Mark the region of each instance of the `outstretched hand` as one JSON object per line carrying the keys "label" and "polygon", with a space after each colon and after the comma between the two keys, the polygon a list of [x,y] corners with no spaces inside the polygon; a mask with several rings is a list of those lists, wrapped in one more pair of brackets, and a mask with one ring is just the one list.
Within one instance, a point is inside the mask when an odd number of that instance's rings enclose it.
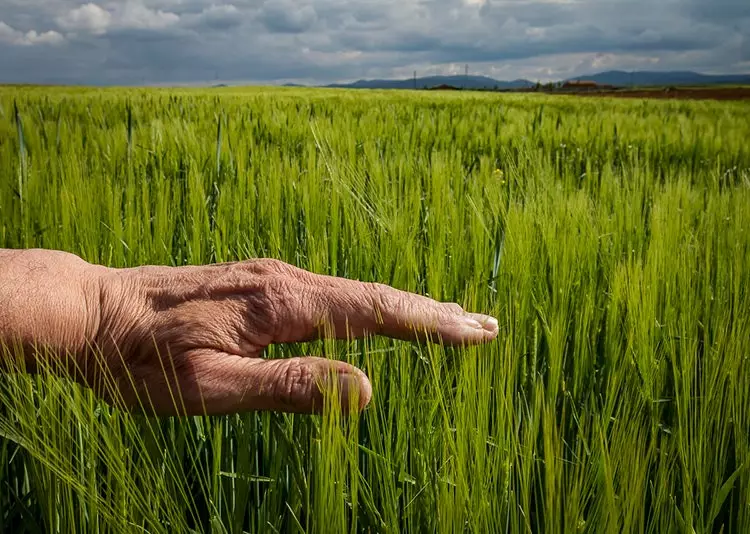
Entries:
{"label": "outstretched hand", "polygon": [[[375,334],[406,340],[429,338],[453,345],[484,343],[497,337],[498,323],[493,317],[466,312],[456,304],[447,304],[383,285],[315,274],[276,260],[264,259],[203,266],[167,267],[151,266],[128,269],[112,269],[91,265],[70,254],[47,251],[29,251],[11,256],[11,269],[0,254],[0,279],[6,288],[14,275],[19,285],[30,276],[47,291],[45,297],[36,305],[41,316],[57,309],[58,315],[40,322],[17,317],[0,316],[0,342],[14,332],[26,346],[42,345],[75,353],[82,380],[102,394],[114,391],[131,407],[143,406],[160,414],[220,414],[256,410],[310,413],[319,411],[323,404],[321,385],[338,385],[342,404],[345,408],[354,394],[361,410],[371,399],[371,385],[364,372],[343,362],[315,357],[272,360],[261,357],[270,344],[309,341],[330,334],[341,340]],[[113,381],[104,388],[101,370],[100,361]],[[65,282],[55,283],[55,277],[65,277]]]}

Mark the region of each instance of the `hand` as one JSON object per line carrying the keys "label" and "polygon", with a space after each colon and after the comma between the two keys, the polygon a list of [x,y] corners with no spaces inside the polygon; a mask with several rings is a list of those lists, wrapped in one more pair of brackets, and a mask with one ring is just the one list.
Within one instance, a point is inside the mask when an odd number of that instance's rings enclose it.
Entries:
{"label": "hand", "polygon": [[343,408],[348,407],[350,396],[355,395],[361,410],[371,399],[371,384],[363,372],[343,362],[312,357],[271,360],[260,357],[270,344],[309,341],[327,333],[343,340],[375,333],[405,340],[438,338],[447,344],[475,344],[493,340],[498,332],[497,321],[491,317],[464,312],[458,304],[443,304],[430,299],[382,285],[314,274],[276,260],[265,259],[204,266],[168,267],[149,266],[130,269],[84,269],[89,284],[94,276],[99,295],[86,341],[97,350],[83,350],[84,380],[101,394],[112,391],[112,384],[103,388],[102,373],[92,371],[97,352],[103,356],[104,368],[114,379],[115,390],[131,408],[141,404],[160,415],[181,414],[222,414],[254,410],[312,413],[323,409],[321,385],[338,386]]}

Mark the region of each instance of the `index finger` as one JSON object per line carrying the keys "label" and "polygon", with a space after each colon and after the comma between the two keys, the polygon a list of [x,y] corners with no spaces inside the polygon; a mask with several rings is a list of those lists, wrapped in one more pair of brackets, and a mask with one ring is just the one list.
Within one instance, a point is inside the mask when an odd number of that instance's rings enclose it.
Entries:
{"label": "index finger", "polygon": [[428,339],[454,345],[486,343],[496,338],[499,330],[497,319],[488,315],[466,312],[458,304],[442,303],[427,297],[396,289],[390,286],[331,277],[318,277],[314,282],[286,288],[286,295],[280,295],[277,308],[277,326],[273,342],[282,343],[304,341],[324,335],[326,328],[338,339],[355,338],[371,334],[381,335],[404,340],[423,340]]}

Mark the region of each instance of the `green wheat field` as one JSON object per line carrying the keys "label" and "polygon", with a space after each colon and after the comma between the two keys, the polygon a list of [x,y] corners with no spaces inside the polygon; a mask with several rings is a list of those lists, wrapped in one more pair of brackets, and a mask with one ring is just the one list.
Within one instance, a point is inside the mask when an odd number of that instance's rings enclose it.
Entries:
{"label": "green wheat field", "polygon": [[97,89],[0,87],[0,248],[58,248],[109,266],[202,264],[262,257],[277,258],[315,272],[389,284],[497,317],[501,333],[492,344],[462,349],[376,338],[348,342],[327,340],[272,348],[270,358],[320,353],[361,366],[373,381],[373,401],[359,417],[343,418],[333,410],[317,416],[249,412],[226,417],[150,418],[119,411],[62,377],[11,373],[0,377],[0,532],[297,533],[379,532],[490,533],[746,533],[750,525],[750,103],[618,100],[528,95],[281,89]]}

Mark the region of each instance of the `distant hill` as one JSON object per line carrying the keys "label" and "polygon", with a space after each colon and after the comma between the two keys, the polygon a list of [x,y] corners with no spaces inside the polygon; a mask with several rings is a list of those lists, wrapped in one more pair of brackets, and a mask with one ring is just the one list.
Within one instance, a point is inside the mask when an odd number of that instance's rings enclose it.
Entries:
{"label": "distant hill", "polygon": [[[707,75],[689,71],[637,71],[633,72],[617,71],[610,71],[576,77],[565,81],[591,80],[599,84],[621,87],[636,86],[692,86],[729,84],[750,85],[750,75]],[[453,76],[435,76],[416,78],[417,89],[433,88],[441,85],[469,89],[493,89],[506,90],[531,88],[535,86],[534,82],[523,79],[511,81],[501,81],[483,76],[470,76],[457,75]],[[406,79],[381,79],[361,80],[351,83],[330,84],[325,87],[369,89],[412,89],[416,86],[413,78]]]}
{"label": "distant hill", "polygon": [[[517,89],[533,87],[534,83],[527,80],[500,81],[484,76],[472,76],[457,75],[453,76],[435,76],[416,78],[416,89],[430,88],[443,85],[469,89]],[[385,79],[361,80],[346,84],[331,84],[326,87],[370,89],[414,89],[415,85],[414,77],[407,79],[391,80]]]}
{"label": "distant hill", "polygon": [[[562,81],[593,81],[599,84],[618,87],[641,86],[691,86],[714,85],[750,85],[750,74],[740,75],[707,75],[689,71],[637,71],[633,72],[617,71],[608,71],[589,75],[580,76]],[[455,75],[451,76],[432,76],[416,78],[416,89],[427,89],[443,86],[447,86],[463,89],[517,90],[536,87],[536,83],[525,79],[519,79],[511,81],[502,81],[483,76],[474,76]],[[336,83],[323,86],[331,88],[376,89],[415,89],[415,78],[406,79],[380,79],[360,80],[350,83]],[[305,84],[285,83],[286,87],[305,87]]]}
{"label": "distant hill", "polygon": [[622,71],[609,71],[587,76],[580,76],[567,81],[574,81],[589,80],[601,84],[613,85],[618,87],[639,86],[680,86],[703,85],[744,84],[750,84],[750,75],[706,75],[689,71],[675,71],[671,72],[647,71],[626,72]]}

